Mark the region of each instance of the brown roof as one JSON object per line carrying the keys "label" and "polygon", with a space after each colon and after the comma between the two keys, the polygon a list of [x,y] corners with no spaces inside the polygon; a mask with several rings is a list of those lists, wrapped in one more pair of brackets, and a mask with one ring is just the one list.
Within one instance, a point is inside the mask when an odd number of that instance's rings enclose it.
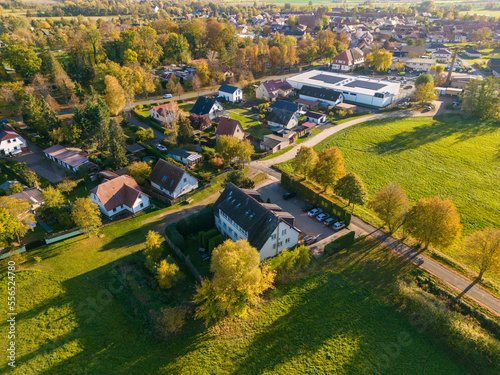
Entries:
{"label": "brown roof", "polygon": [[237,127],[240,127],[242,132],[241,123],[237,120],[231,119],[227,117],[221,117],[220,120],[219,124],[217,127],[215,134],[220,135],[225,135],[234,136],[234,135],[236,131]]}
{"label": "brown roof", "polygon": [[157,184],[168,191],[173,192],[181,181],[185,171],[181,168],[169,163],[162,159],[160,159],[155,166],[152,171],[150,175],[149,180]]}
{"label": "brown roof", "polygon": [[33,188],[27,189],[21,192],[13,194],[8,197],[13,198],[20,200],[25,200],[29,202],[31,206],[38,203],[42,204],[44,202],[42,192],[41,190],[35,187]]}
{"label": "brown roof", "polygon": [[144,194],[134,179],[127,175],[125,175],[116,177],[111,180],[106,180],[90,191],[96,195],[107,211],[109,211],[123,204],[129,207],[132,207],[140,194]]}
{"label": "brown roof", "polygon": [[0,141],[6,140],[19,137],[21,136],[16,132],[15,132],[13,128],[8,125],[4,125],[0,131]]}
{"label": "brown roof", "polygon": [[171,102],[164,104],[155,106],[154,109],[159,115],[163,117],[167,117],[169,114],[174,112],[178,110],[178,106],[176,102]]}
{"label": "brown roof", "polygon": [[82,155],[83,153],[68,149],[58,144],[43,150],[45,153],[73,167],[77,167],[88,162],[87,156]]}

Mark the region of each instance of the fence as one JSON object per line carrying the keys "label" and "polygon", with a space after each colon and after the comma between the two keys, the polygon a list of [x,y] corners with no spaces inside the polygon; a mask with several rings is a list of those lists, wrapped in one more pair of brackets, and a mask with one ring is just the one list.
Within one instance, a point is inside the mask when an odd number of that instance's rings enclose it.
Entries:
{"label": "fence", "polygon": [[191,262],[189,258],[189,255],[184,255],[182,251],[165,235],[164,236],[168,244],[174,251],[185,263],[187,267],[191,272],[198,282],[202,283],[202,278],[197,270]]}

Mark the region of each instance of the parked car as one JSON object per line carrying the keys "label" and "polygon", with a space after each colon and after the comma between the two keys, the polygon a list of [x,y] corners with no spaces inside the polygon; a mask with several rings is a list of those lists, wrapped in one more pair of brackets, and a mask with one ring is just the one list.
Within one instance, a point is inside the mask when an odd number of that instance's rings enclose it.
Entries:
{"label": "parked car", "polygon": [[293,198],[294,196],[295,198],[295,194],[293,193],[288,192],[283,195],[283,200],[288,200]]}
{"label": "parked car", "polygon": [[211,258],[210,257],[208,254],[203,254],[201,255],[202,259],[202,260],[207,261]]}
{"label": "parked car", "polygon": [[314,217],[324,212],[322,211],[324,210],[317,208],[313,209],[308,212],[308,214],[310,217]]}
{"label": "parked car", "polygon": [[330,226],[339,221],[339,219],[335,217],[330,217],[323,221],[323,222],[326,226]]}
{"label": "parked car", "polygon": [[309,131],[305,133],[304,137],[306,137],[306,138],[312,135],[313,133],[310,131]]}
{"label": "parked car", "polygon": [[169,99],[172,98],[172,94],[166,94],[162,97],[165,99]]}
{"label": "parked car", "polygon": [[167,151],[167,148],[164,146],[160,144],[159,144],[156,146],[158,150],[165,152]]}
{"label": "parked car", "polygon": [[316,219],[321,222],[331,217],[329,216],[331,215],[329,215],[325,213],[322,213],[318,215],[317,214]]}
{"label": "parked car", "polygon": [[315,206],[313,205],[309,205],[311,204],[304,206],[302,207],[302,211],[307,212],[315,208]]}
{"label": "parked car", "polygon": [[340,231],[342,229],[346,227],[347,226],[343,223],[341,222],[337,222],[335,223],[331,226],[334,231]]}
{"label": "parked car", "polygon": [[315,236],[305,236],[303,239],[305,245],[310,245],[314,243],[317,239],[319,235]]}

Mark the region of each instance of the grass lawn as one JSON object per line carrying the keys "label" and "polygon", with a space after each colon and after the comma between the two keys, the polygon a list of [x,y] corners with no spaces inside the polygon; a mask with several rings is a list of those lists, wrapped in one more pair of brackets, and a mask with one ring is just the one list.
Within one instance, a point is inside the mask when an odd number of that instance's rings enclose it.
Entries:
{"label": "grass lawn", "polygon": [[239,121],[244,130],[257,138],[262,139],[264,135],[273,133],[267,128],[261,125],[258,120],[251,117],[257,114],[246,108],[240,108],[238,109],[229,109],[227,110],[231,118]]}
{"label": "grass lawn", "polygon": [[308,137],[304,136],[298,138],[296,142],[297,145],[300,144],[305,141],[311,137],[315,136],[320,133],[322,132],[322,130],[317,128],[315,128],[311,131],[312,133],[313,134]]}
{"label": "grass lawn", "polygon": [[[142,249],[145,233],[161,224],[151,216],[144,216],[102,229],[103,238],[78,238],[35,251],[29,256],[42,256],[41,264],[29,264],[17,273],[17,367],[13,370],[3,363],[0,372],[7,374],[211,374],[361,374],[368,368],[387,374],[463,374],[467,373],[437,345],[431,343],[410,324],[368,290],[339,274],[328,270],[277,288],[266,297],[270,302],[261,305],[244,320],[237,320],[207,329],[199,322],[189,318],[182,335],[167,342],[159,342],[144,331],[144,323],[135,318],[122,302],[128,296],[108,297],[108,289],[117,288],[112,270],[123,261],[134,257],[134,253]],[[394,360],[385,361],[385,349],[403,341]],[[6,295],[6,282],[1,282],[2,295]],[[0,325],[3,335],[8,325],[3,321]],[[192,291],[192,284],[186,281],[186,292]],[[164,300],[179,298],[166,293]],[[2,340],[1,349],[6,350],[6,340]],[[5,276],[5,261],[2,270]]]}

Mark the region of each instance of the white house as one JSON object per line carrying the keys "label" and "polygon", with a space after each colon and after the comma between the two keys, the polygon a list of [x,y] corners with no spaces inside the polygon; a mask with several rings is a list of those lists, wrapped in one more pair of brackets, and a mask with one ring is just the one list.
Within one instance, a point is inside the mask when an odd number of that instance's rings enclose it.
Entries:
{"label": "white house", "polygon": [[149,117],[157,121],[162,123],[171,124],[177,117],[179,112],[179,108],[176,102],[170,102],[150,108],[149,113]]}
{"label": "white house", "polygon": [[223,97],[226,101],[236,103],[234,102],[239,102],[243,100],[243,92],[240,88],[224,84],[218,89],[219,97]]}
{"label": "white house", "polygon": [[10,126],[4,125],[0,132],[0,151],[7,155],[14,155],[22,152],[22,149],[27,147],[26,141],[16,132]]}
{"label": "white house", "polygon": [[261,261],[278,255],[283,251],[294,247],[298,242],[300,230],[294,226],[294,216],[282,210],[278,205],[259,202],[260,194],[254,190],[241,189],[230,182],[212,207],[215,218],[215,224],[220,233],[226,238],[236,241],[241,239],[246,240],[259,251]]}
{"label": "white house", "polygon": [[267,151],[271,151],[273,153],[277,152],[287,147],[294,142],[293,133],[291,137],[278,135],[276,134],[269,134],[263,136],[263,141],[261,141],[259,146],[261,150]]}
{"label": "white house", "polygon": [[208,116],[212,121],[220,116],[225,112],[222,106],[216,99],[204,97],[205,96],[199,96],[195,104],[189,112],[201,116]]}
{"label": "white house", "polygon": [[343,94],[338,91],[332,89],[326,88],[315,87],[307,85],[303,85],[299,91],[299,98],[305,100],[313,102],[319,100],[321,105],[331,106],[334,107],[339,104],[343,102],[344,98]]}
{"label": "white house", "polygon": [[152,171],[149,178],[152,186],[153,187],[164,194],[169,198],[174,199],[195,189],[198,188],[198,183],[197,179],[190,175],[184,170],[162,159],[160,159],[155,166]]}
{"label": "white house", "polygon": [[365,61],[364,54],[359,48],[352,48],[354,49],[349,49],[336,56],[332,61],[331,68],[333,70],[337,70],[345,72],[353,70],[356,66],[364,64]]}
{"label": "white house", "polygon": [[482,56],[481,52],[478,51],[473,49],[468,49],[470,50],[465,51],[465,55],[471,58],[480,58]]}
{"label": "white house", "polygon": [[267,121],[268,127],[279,127],[287,129],[291,129],[298,125],[298,118],[296,114],[292,112],[277,108],[270,111],[267,117]]}
{"label": "white house", "polygon": [[304,120],[307,122],[311,122],[315,124],[320,124],[326,122],[326,115],[322,113],[310,111],[307,111],[304,116]]}
{"label": "white house", "polygon": [[439,60],[443,60],[447,61],[447,60],[451,59],[452,53],[449,51],[445,49],[441,49],[434,51],[432,54],[432,58],[435,59]]}
{"label": "white house", "polygon": [[97,204],[101,212],[108,217],[112,217],[121,212],[127,211],[134,214],[143,210],[150,206],[149,196],[142,192],[142,191],[134,179],[128,175],[116,176],[110,180],[106,180],[91,190],[90,197],[91,201]]}
{"label": "white house", "polygon": [[261,100],[265,98],[271,102],[279,97],[286,97],[290,96],[293,92],[293,87],[286,81],[280,81],[268,80],[261,83],[256,90],[256,98]]}

